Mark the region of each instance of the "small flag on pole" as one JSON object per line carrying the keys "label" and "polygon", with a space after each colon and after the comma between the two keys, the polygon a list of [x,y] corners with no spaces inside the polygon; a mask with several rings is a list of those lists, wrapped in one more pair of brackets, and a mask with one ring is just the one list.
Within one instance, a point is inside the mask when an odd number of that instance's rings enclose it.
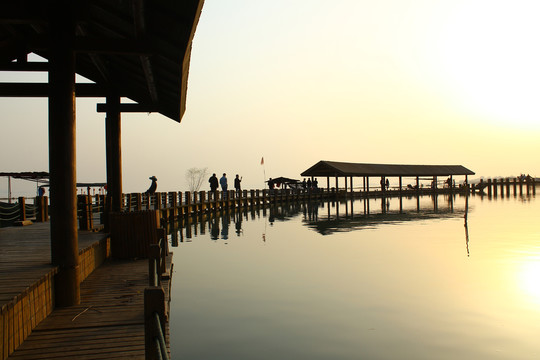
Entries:
{"label": "small flag on pole", "polygon": [[261,160],[261,165],[264,165],[264,157],[262,157]]}

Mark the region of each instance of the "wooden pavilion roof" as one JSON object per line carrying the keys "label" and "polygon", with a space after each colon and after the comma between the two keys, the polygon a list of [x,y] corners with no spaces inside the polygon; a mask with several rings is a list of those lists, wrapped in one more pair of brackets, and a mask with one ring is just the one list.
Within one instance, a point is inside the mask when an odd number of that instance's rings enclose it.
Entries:
{"label": "wooden pavilion roof", "polygon": [[[100,0],[64,1],[17,0],[13,1],[3,1],[0,7],[0,71],[48,71],[47,62],[33,63],[27,61],[27,54],[34,53],[49,60],[49,16],[53,4],[62,4],[66,7],[65,16],[74,20],[76,24],[75,50],[76,54],[76,72],[96,84],[78,84],[76,91],[77,96],[103,97],[110,94],[132,99],[136,104],[122,104],[121,111],[158,112],[179,122],[185,110],[188,74],[192,42],[204,0],[165,0],[155,1],[133,0]],[[47,84],[0,84],[0,96],[35,97],[48,95]],[[105,111],[104,107],[98,106],[98,111]],[[73,7],[71,13],[65,4]]]}
{"label": "wooden pavilion roof", "polygon": [[328,161],[320,161],[300,174],[303,176],[320,176],[329,177],[360,176],[386,176],[390,177],[407,176],[413,177],[418,176],[439,176],[462,175],[474,175],[475,173],[461,165],[411,165],[389,164],[377,164],[355,163]]}

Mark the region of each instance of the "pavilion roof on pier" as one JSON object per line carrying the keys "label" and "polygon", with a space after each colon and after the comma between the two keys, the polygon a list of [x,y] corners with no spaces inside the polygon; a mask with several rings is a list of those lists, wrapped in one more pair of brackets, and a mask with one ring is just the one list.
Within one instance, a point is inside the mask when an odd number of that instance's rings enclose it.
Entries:
{"label": "pavilion roof on pier", "polygon": [[[200,17],[204,0],[169,0],[151,1],[94,0],[90,1],[73,1],[70,9],[66,8],[62,16],[75,22],[76,32],[74,47],[77,56],[75,72],[94,82],[77,84],[76,97],[104,97],[112,94],[131,99],[134,103],[123,104],[122,112],[157,112],[179,122],[185,110],[189,67],[193,37]],[[30,0],[19,0],[2,2],[2,20],[0,24],[0,67],[5,71],[49,71],[48,64],[43,62],[27,62],[26,54],[33,53],[50,60],[51,46],[49,39],[50,14],[58,10],[51,6],[54,2]],[[33,83],[0,84],[0,96],[33,97],[45,97],[49,96],[47,84]]]}
{"label": "pavilion roof on pier", "polygon": [[402,176],[406,177],[427,176],[473,175],[476,173],[460,165],[413,165],[391,164],[379,164],[355,163],[328,161],[322,160],[300,174],[303,176],[340,177],[349,176],[378,176],[397,177]]}

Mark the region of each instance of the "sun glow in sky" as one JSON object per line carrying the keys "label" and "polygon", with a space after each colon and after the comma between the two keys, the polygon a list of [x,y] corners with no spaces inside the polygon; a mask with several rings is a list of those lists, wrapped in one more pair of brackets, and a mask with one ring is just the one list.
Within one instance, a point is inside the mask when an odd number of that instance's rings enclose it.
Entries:
{"label": "sun glow in sky", "polygon": [[[537,44],[540,24],[535,18],[540,11],[540,2],[533,0],[500,1],[478,0],[457,1],[441,0],[337,0],[332,2],[316,0],[206,0],[193,43],[187,98],[187,110],[180,124],[156,114],[123,114],[122,132],[124,192],[145,191],[150,182],[147,177],[156,175],[160,191],[186,190],[185,171],[191,167],[207,167],[209,172],[226,173],[231,180],[236,173],[242,175],[244,188],[262,188],[264,177],[282,176],[300,178],[300,173],[320,160],[378,163],[435,164],[462,164],[482,176],[509,176],[524,173],[540,175],[540,166],[535,158],[539,150],[540,49]],[[2,114],[1,171],[47,170],[47,101],[40,99],[0,99]],[[95,104],[103,99],[77,100],[77,173],[79,182],[105,181],[104,115],[96,113]],[[0,73],[1,81],[15,81],[20,78],[15,74]],[[20,146],[22,137],[25,144],[22,156],[12,150]],[[5,195],[6,185],[0,183],[0,197]],[[264,155],[265,166],[259,165]]]}

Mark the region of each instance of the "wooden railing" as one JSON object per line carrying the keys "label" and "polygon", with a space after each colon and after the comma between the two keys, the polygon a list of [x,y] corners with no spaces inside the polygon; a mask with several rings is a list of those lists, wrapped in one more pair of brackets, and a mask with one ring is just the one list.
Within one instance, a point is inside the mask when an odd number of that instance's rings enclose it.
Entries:
{"label": "wooden railing", "polygon": [[166,311],[165,298],[165,292],[161,284],[162,277],[166,270],[166,257],[168,254],[168,244],[164,229],[161,228],[157,230],[159,240],[158,244],[151,244],[149,252],[149,286],[145,289],[144,296],[145,330],[145,359],[169,359],[168,350],[165,339],[166,329],[166,325],[168,321],[168,315]]}

